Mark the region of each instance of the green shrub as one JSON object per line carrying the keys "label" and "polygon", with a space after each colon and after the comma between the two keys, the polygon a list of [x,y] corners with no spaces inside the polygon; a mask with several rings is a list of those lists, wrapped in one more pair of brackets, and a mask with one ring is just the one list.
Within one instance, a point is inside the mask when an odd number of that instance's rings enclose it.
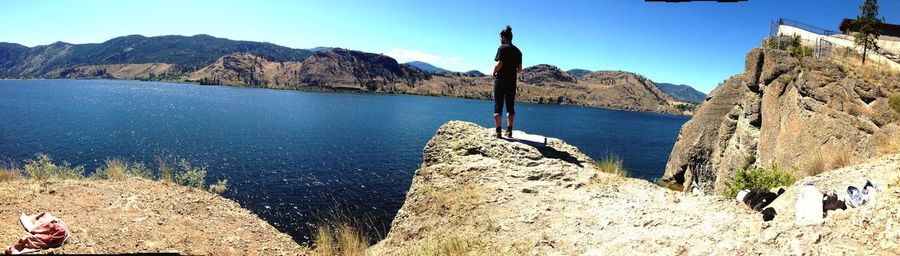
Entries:
{"label": "green shrub", "polygon": [[26,160],[25,172],[28,177],[38,180],[43,180],[55,178],[56,179],[79,179],[84,177],[84,170],[83,166],[71,167],[68,162],[63,161],[62,165],[54,164],[51,157],[47,154],[39,153],[35,159]]}
{"label": "green shrub", "polygon": [[207,169],[207,166],[194,167],[190,162],[182,158],[179,162],[180,170],[175,176],[175,180],[180,184],[194,188],[203,189],[205,182],[205,177]]}
{"label": "green shrub", "polygon": [[223,180],[219,180],[214,184],[209,186],[209,191],[213,193],[221,195],[222,194],[227,190],[227,185],[228,181],[229,180],[225,179]]}
{"label": "green shrub", "polygon": [[792,47],[788,47],[788,52],[789,52],[791,56],[795,57],[801,60],[805,57],[808,57],[813,55],[813,49],[809,47],[803,46],[790,46]]}
{"label": "green shrub", "polygon": [[603,172],[610,173],[620,177],[627,177],[629,172],[624,168],[623,164],[623,160],[619,157],[613,154],[609,153],[604,156],[600,161],[595,161],[595,167],[599,170]]}
{"label": "green shrub", "polygon": [[674,108],[680,111],[693,111],[696,109],[697,105],[688,103],[679,103],[674,106]]}
{"label": "green shrub", "polygon": [[727,197],[734,197],[740,190],[747,189],[764,189],[768,190],[777,187],[789,185],[796,181],[795,177],[789,173],[779,169],[777,165],[773,165],[768,168],[755,167],[757,168],[745,168],[739,169],[733,178],[725,183],[726,187],[723,195]]}
{"label": "green shrub", "polygon": [[128,177],[137,177],[152,180],[156,177],[151,170],[145,165],[141,162],[137,162],[129,165],[127,171]]}

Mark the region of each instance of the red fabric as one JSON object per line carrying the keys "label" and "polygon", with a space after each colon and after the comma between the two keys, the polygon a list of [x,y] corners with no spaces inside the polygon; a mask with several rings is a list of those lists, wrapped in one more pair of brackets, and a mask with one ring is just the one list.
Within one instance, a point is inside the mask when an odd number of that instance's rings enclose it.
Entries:
{"label": "red fabric", "polygon": [[25,229],[29,233],[16,243],[5,250],[5,254],[16,254],[34,252],[49,248],[61,246],[68,239],[68,230],[64,223],[59,219],[45,212],[41,212],[34,215],[27,215],[23,214],[20,218],[21,223]]}

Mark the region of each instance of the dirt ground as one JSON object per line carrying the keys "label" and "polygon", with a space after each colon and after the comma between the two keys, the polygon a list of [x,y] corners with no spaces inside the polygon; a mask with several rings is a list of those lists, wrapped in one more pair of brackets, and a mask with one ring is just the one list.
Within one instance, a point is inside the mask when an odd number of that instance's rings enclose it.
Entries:
{"label": "dirt ground", "polygon": [[46,211],[62,220],[70,230],[70,237],[63,246],[45,251],[43,253],[121,253],[144,252],[172,252],[195,255],[301,255],[308,254],[308,249],[297,244],[286,234],[280,232],[237,203],[208,192],[177,185],[135,178],[123,181],[93,180],[53,180],[47,181],[23,180],[0,182],[0,245],[5,249],[26,234],[18,219],[21,213],[33,214],[40,211]]}

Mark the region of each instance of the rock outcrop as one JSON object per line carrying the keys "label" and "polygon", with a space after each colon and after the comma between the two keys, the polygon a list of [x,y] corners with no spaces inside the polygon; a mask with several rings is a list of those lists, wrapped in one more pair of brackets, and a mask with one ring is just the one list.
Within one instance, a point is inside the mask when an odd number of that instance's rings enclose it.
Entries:
{"label": "rock outcrop", "polygon": [[669,95],[661,91],[650,79],[634,73],[621,71],[597,71],[580,77],[578,82],[592,94],[588,98],[610,108],[619,109],[648,111],[664,113],[681,113],[675,110],[668,103],[675,100]]}
{"label": "rock outcrop", "polygon": [[568,73],[561,70],[555,66],[544,64],[540,64],[530,67],[524,68],[518,78],[519,81],[531,84],[567,83],[576,83],[576,78]]}
{"label": "rock outcrop", "polygon": [[330,51],[319,52],[304,61],[300,71],[301,83],[305,85],[316,86],[335,86],[356,88],[371,91],[378,91],[387,87],[399,84],[406,86],[414,86],[417,81],[426,79],[430,77],[419,69],[400,64],[392,58],[384,55],[341,49],[334,49]]}
{"label": "rock outcrop", "polygon": [[884,73],[869,74],[865,68],[855,68],[830,61],[807,58],[801,62],[784,51],[759,48],[748,53],[744,73],[730,78],[708,95],[706,101],[695,111],[692,119],[683,126],[666,167],[663,180],[683,184],[685,189],[701,193],[719,193],[738,168],[749,165],[766,166],[776,165],[800,177],[813,174],[807,171],[824,159],[866,159],[876,155],[878,141],[891,136],[899,136],[900,126],[896,121],[898,116],[888,105],[888,97],[900,92],[900,75]]}
{"label": "rock outcrop", "polygon": [[[679,255],[784,254],[808,253],[819,254],[879,254],[897,252],[900,196],[900,154],[862,165],[832,171],[824,174],[819,180],[860,182],[864,176],[881,185],[884,200],[862,209],[831,213],[823,225],[802,225],[785,216],[793,215],[793,209],[778,206],[779,221],[763,222],[760,214],[733,200],[715,196],[693,196],[663,188],[643,180],[618,177],[598,171],[591,160],[574,147],[556,139],[549,139],[546,147],[532,144],[493,138],[490,130],[471,123],[452,121],[442,126],[424,148],[422,167],[417,170],[403,207],[399,211],[386,238],[368,250],[375,255],[484,254],[514,255],[653,254]],[[789,188],[785,200],[792,204],[791,196],[802,186],[801,181]]]}
{"label": "rock outcrop", "polygon": [[247,53],[235,53],[224,56],[213,63],[191,74],[186,80],[189,81],[210,84],[223,84],[241,86],[268,87],[269,88],[287,88],[296,87],[300,79],[300,72],[302,65],[300,62],[274,62],[258,56]]}

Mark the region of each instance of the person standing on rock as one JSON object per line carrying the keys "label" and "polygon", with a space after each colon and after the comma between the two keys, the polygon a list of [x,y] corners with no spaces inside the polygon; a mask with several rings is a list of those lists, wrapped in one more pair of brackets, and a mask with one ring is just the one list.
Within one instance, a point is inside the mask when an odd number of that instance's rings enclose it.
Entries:
{"label": "person standing on rock", "polygon": [[513,36],[511,27],[507,25],[500,33],[500,38],[501,44],[497,51],[495,58],[496,63],[492,75],[495,79],[493,87],[494,107],[494,111],[493,115],[495,123],[496,137],[501,138],[502,113],[504,102],[505,102],[507,113],[507,125],[506,137],[511,138],[515,114],[515,110],[514,106],[516,90],[517,73],[522,71],[522,53],[512,42]]}

